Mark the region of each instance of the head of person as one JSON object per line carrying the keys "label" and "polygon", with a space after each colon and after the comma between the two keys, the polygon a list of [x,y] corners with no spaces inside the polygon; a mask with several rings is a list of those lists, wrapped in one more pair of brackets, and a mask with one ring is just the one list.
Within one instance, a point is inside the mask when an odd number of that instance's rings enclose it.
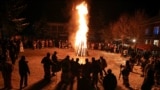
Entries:
{"label": "head of person", "polygon": [[76,62],[79,62],[79,58],[76,58]]}
{"label": "head of person", "polygon": [[86,58],[85,61],[87,64],[89,62],[88,58]]}
{"label": "head of person", "polygon": [[100,59],[103,59],[103,56],[100,56]]}
{"label": "head of person", "polygon": [[70,56],[68,54],[65,59],[68,60],[70,59]]}
{"label": "head of person", "polygon": [[92,62],[96,61],[94,56],[93,58],[92,56]]}
{"label": "head of person", "polygon": [[25,56],[21,56],[21,60],[25,61],[23,60],[25,60]]}
{"label": "head of person", "polygon": [[57,53],[57,51],[54,51],[54,55],[58,54]]}
{"label": "head of person", "polygon": [[107,70],[108,74],[111,74],[113,72],[111,71],[113,70],[109,69]]}
{"label": "head of person", "polygon": [[48,51],[47,56],[48,57],[50,57],[50,53]]}

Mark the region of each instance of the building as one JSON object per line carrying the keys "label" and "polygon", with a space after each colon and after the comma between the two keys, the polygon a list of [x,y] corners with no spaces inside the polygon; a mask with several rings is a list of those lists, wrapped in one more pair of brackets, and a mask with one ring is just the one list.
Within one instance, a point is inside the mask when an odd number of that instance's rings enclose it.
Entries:
{"label": "building", "polygon": [[145,44],[155,45],[159,47],[160,47],[160,15],[155,17],[154,17],[145,22],[145,24],[147,28],[145,30],[145,36],[144,34],[145,38]]}
{"label": "building", "polygon": [[65,23],[55,23],[49,22],[48,24],[47,22],[48,30],[50,33],[51,35],[52,33],[52,38],[54,39],[63,40],[67,40],[69,35],[69,33],[67,29],[67,24]]}

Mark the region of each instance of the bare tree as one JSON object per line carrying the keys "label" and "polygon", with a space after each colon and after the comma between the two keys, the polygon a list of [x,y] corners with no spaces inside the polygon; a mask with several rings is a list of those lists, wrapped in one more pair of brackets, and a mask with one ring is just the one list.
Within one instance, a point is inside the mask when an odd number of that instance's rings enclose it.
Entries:
{"label": "bare tree", "polygon": [[133,38],[134,38],[138,41],[142,41],[144,38],[145,28],[146,28],[143,24],[146,19],[147,21],[147,17],[144,11],[136,11],[134,15],[130,20],[130,29],[131,33],[130,31],[130,37]]}
{"label": "bare tree", "polygon": [[112,33],[114,38],[119,39],[123,39],[121,40],[128,39],[133,39],[133,38],[137,40],[139,40],[143,38],[144,30],[145,27],[142,25],[144,21],[145,19],[146,21],[146,16],[144,12],[142,11],[136,11],[134,15],[124,14],[121,16],[120,17],[118,21],[112,24],[114,25],[110,26],[112,27]]}
{"label": "bare tree", "polygon": [[112,33],[114,38],[119,39],[117,38],[123,39],[125,37],[127,37],[128,32],[127,34],[128,29],[129,19],[128,21],[129,18],[127,14],[123,14],[119,19],[117,22],[113,23],[111,27],[112,27]]}

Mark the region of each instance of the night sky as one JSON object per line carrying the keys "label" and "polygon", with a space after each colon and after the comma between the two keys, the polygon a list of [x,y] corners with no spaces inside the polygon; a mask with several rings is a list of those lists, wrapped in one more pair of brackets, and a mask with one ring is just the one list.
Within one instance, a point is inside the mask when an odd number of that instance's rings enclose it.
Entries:
{"label": "night sky", "polygon": [[153,0],[152,0],[154,2],[149,1],[151,2],[148,1],[147,0],[144,2],[143,2],[140,0],[98,0],[100,1],[96,0],[91,0],[93,1],[92,8],[93,6],[92,10],[93,8],[92,14],[93,12],[93,16],[94,18],[94,14],[98,11],[102,12],[104,14],[105,18],[105,20],[107,23],[117,19],[120,15],[124,13],[133,14],[135,11],[140,10],[144,10],[148,17],[152,17],[158,15],[158,14],[160,10],[160,5],[158,5],[159,3]]}
{"label": "night sky", "polygon": [[[147,0],[144,2],[141,0],[89,0],[90,12],[90,18],[93,19],[98,16],[99,16],[99,12],[104,18],[104,21],[107,23],[117,19],[121,14],[126,13],[132,14],[135,11],[141,9],[141,10],[145,10],[146,14],[150,17],[152,17],[156,15],[160,12],[160,6],[158,2],[158,0],[157,1],[151,0]],[[74,2],[79,0],[26,0],[26,2],[28,5],[24,12],[23,13],[24,16],[28,18],[28,20],[32,21],[36,21],[43,18],[47,18],[48,21],[59,22],[67,22],[70,18],[71,5],[70,7],[69,5]]]}

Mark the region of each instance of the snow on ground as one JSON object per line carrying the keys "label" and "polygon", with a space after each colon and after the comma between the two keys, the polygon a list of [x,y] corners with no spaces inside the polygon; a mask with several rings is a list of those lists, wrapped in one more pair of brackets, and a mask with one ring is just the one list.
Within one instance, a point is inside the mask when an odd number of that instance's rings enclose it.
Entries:
{"label": "snow on ground", "polygon": [[[31,73],[28,80],[28,87],[25,88],[25,90],[54,90],[54,89],[60,80],[60,78],[61,72],[58,72],[56,76],[52,77],[52,79],[50,83],[43,83],[43,67],[41,63],[40,63],[42,59],[46,54],[48,52],[50,52],[52,55],[54,51],[57,51],[58,53],[57,55],[59,59],[61,59],[65,58],[66,55],[70,55],[71,58],[76,58],[75,53],[73,49],[67,49],[49,48],[45,48],[43,49],[34,49],[36,50],[29,49],[25,49],[25,51],[21,53],[20,52],[19,58],[21,55],[25,55],[29,65]],[[95,57],[97,59],[101,56],[103,56],[106,60],[108,64],[108,67],[105,69],[111,68],[113,72],[116,76],[118,81],[118,85],[117,90],[129,90],[123,86],[122,83],[122,78],[120,79],[118,78],[119,76],[120,67],[119,69],[120,64],[124,64],[125,62],[128,58],[121,57],[120,54],[116,54],[103,51],[95,50],[88,50],[89,56],[86,58],[89,58],[90,61],[92,57]],[[131,87],[136,90],[140,90],[140,89],[143,79],[144,78],[140,77],[141,71],[139,70],[141,70],[139,66],[135,66],[133,72],[131,72],[129,78]],[[14,66],[14,70],[12,76],[12,82],[13,90],[18,90],[19,88],[19,80],[20,80],[18,72],[18,59],[16,62],[16,64]],[[3,88],[3,81],[1,71],[0,74],[0,90]],[[101,83],[99,83],[99,90],[103,90]],[[76,81],[74,85],[74,90],[76,90]]]}

